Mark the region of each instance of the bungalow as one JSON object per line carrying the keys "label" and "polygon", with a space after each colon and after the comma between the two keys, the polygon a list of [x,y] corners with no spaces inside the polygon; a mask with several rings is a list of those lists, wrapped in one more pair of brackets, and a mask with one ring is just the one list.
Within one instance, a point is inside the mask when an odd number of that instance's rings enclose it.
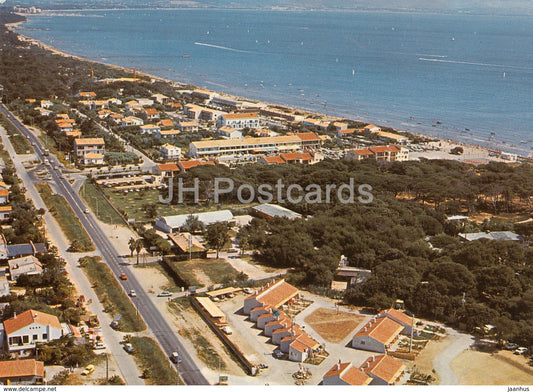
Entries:
{"label": "bungalow", "polygon": [[57,122],[57,124],[60,131],[65,132],[72,132],[74,129],[73,124],[69,122],[61,121]]}
{"label": "bungalow", "polygon": [[357,368],[353,366],[351,362],[343,363],[339,360],[339,362],[335,365],[325,374],[324,373],[322,384],[325,385],[369,385],[373,379]]}
{"label": "bungalow", "polygon": [[176,164],[172,163],[170,164],[162,164],[156,165],[153,169],[153,173],[162,177],[163,178],[168,177],[172,177],[174,172],[178,172],[181,170],[180,169]]}
{"label": "bungalow", "polygon": [[139,102],[135,100],[132,100],[125,103],[125,109],[130,112],[140,111],[142,110],[142,106]]}
{"label": "bungalow", "polygon": [[172,250],[178,255],[187,255],[193,258],[205,258],[207,253],[207,249],[198,241],[196,237],[186,232],[179,233],[169,233],[168,238],[172,243]]}
{"label": "bungalow", "polygon": [[166,104],[169,100],[170,98],[162,94],[156,93],[151,96],[154,100],[156,102],[162,105]]}
{"label": "bungalow", "polygon": [[387,317],[392,320],[402,325],[403,329],[401,333],[404,335],[410,335],[413,330],[414,326],[416,325],[417,321],[414,317],[409,316],[403,312],[396,309],[391,308],[391,309],[381,311],[376,317],[378,318]]}
{"label": "bungalow", "polygon": [[42,274],[43,270],[42,264],[40,262],[34,255],[30,255],[24,257],[12,259],[8,261],[10,276],[11,280],[15,281],[22,275],[38,275]]}
{"label": "bungalow", "polygon": [[195,121],[180,121],[177,126],[178,126],[179,130],[183,132],[198,132],[198,123]]}
{"label": "bungalow", "polygon": [[256,323],[257,328],[264,330],[266,324],[273,321],[277,320],[277,316],[272,313],[273,312],[270,312],[263,314],[257,318]]}
{"label": "bungalow", "polygon": [[161,128],[159,126],[152,124],[145,124],[147,125],[142,125],[140,126],[141,134],[147,134],[151,135],[155,133],[155,134],[159,134],[161,132]]}
{"label": "bungalow", "polygon": [[320,347],[320,344],[310,337],[306,332],[303,332],[293,340],[289,345],[289,360],[296,362],[301,362],[305,361],[308,357],[312,356],[315,351]]}
{"label": "bungalow", "polygon": [[308,119],[303,120],[303,126],[310,127],[315,127],[323,131],[327,130],[330,124],[329,122],[325,122],[318,119],[312,119],[308,118]]}
{"label": "bungalow", "polygon": [[372,378],[370,385],[394,385],[399,381],[406,367],[398,360],[388,355],[379,355],[370,357],[358,368]]}
{"label": "bungalow", "polygon": [[[302,332],[300,328],[297,324],[292,324],[288,323],[290,324],[286,327],[278,329],[272,332],[272,344],[282,345],[282,341],[292,335],[298,335]],[[290,342],[285,340],[286,344],[283,344],[283,349],[279,348],[284,352],[288,352]]]}
{"label": "bungalow", "polygon": [[5,220],[9,219],[9,217],[12,211],[12,206],[8,205],[6,206],[0,206],[0,220]]}
{"label": "bungalow", "polygon": [[[58,113],[54,115],[56,119],[65,120],[70,120],[69,115],[65,113]],[[74,122],[74,120],[71,121]]]}
{"label": "bungalow", "polygon": [[82,160],[82,164],[88,166],[99,165],[103,165],[104,163],[104,155],[100,153],[88,153],[83,156]]}
{"label": "bungalow", "polygon": [[160,151],[164,159],[180,159],[182,153],[181,148],[175,146],[168,143],[160,147]]}
{"label": "bungalow", "polygon": [[213,166],[216,164],[212,161],[206,161],[191,160],[187,161],[178,161],[177,165],[183,173],[184,172],[198,166],[208,165]]}
{"label": "bungalow", "polygon": [[157,120],[160,118],[160,114],[159,113],[156,109],[151,108],[147,108],[149,109],[146,109],[141,112],[141,116],[147,120],[152,121]]}
{"label": "bungalow", "polygon": [[291,321],[290,318],[280,311],[278,316],[275,320],[268,322],[264,325],[264,332],[265,336],[269,336],[272,337],[273,333],[279,329],[287,328],[291,325]]}
{"label": "bungalow", "polygon": [[49,109],[53,107],[53,103],[51,101],[47,100],[41,100],[40,105],[41,108],[45,109]]}
{"label": "bungalow", "polygon": [[0,361],[0,384],[5,385],[32,385],[42,383],[44,378],[44,362],[33,359],[16,359],[18,360],[4,361]]}
{"label": "bungalow", "polygon": [[358,132],[358,130],[356,129],[350,128],[352,129],[338,129],[337,132],[337,137],[341,138],[349,136],[352,136]]}
{"label": "bungalow", "polygon": [[168,110],[173,111],[180,110],[182,108],[182,104],[180,103],[174,102],[170,102],[166,104],[167,111]]}
{"label": "bungalow", "polygon": [[97,112],[98,119],[104,119],[111,115],[113,112],[107,109],[102,109]]}
{"label": "bungalow", "polygon": [[128,116],[124,118],[123,117],[121,126],[142,126],[144,123],[145,122],[141,119],[137,117],[133,116]]}
{"label": "bungalow", "polygon": [[287,163],[292,163],[309,164],[313,159],[312,155],[308,153],[283,153],[279,156]]}
{"label": "bungalow", "polygon": [[53,111],[39,107],[35,107],[37,108],[33,109],[39,111],[40,115],[43,116],[49,116],[53,114]]}
{"label": "bungalow", "polygon": [[170,128],[174,127],[174,124],[172,120],[170,119],[162,119],[156,124],[163,129],[164,128]]}
{"label": "bungalow", "polygon": [[351,160],[355,160],[359,161],[367,159],[372,158],[374,157],[374,153],[371,150],[367,149],[354,149],[356,150],[351,150],[346,153],[346,159]]}
{"label": "bungalow", "polygon": [[402,332],[404,328],[401,324],[387,317],[383,317],[378,319],[374,318],[372,319],[355,334],[352,340],[352,347],[356,349],[386,353],[388,349],[398,336]]}
{"label": "bungalow", "polygon": [[286,162],[281,156],[277,155],[273,156],[265,156],[261,157],[258,161],[258,163],[269,165],[280,164],[286,164]]}
{"label": "bungalow", "polygon": [[168,130],[161,130],[161,132],[157,135],[155,135],[159,138],[175,137],[181,133],[181,131],[176,129],[172,129]]}
{"label": "bungalow", "polygon": [[9,352],[20,351],[22,350],[35,349],[36,343],[41,342],[49,342],[63,337],[63,331],[60,323],[57,317],[46,313],[30,309],[3,322],[5,338],[7,342],[7,348]]}
{"label": "bungalow", "polygon": [[250,314],[252,309],[263,306],[269,306],[274,309],[277,309],[297,296],[299,292],[297,288],[289,284],[282,279],[272,283],[269,283],[261,288],[261,289],[244,300],[244,305],[243,310],[245,314]]}
{"label": "bungalow", "polygon": [[9,191],[5,189],[0,189],[0,204],[5,204],[9,202]]}
{"label": "bungalow", "polygon": [[217,129],[217,133],[222,136],[229,139],[242,139],[243,135],[242,132],[233,128],[228,126],[227,126],[222,127]]}
{"label": "bungalow", "polygon": [[269,306],[260,306],[250,310],[249,315],[251,321],[256,322],[258,318],[262,315],[271,313],[271,307]]}
{"label": "bungalow", "polygon": [[363,131],[376,132],[382,131],[381,130],[381,128],[373,124],[367,124],[363,129]]}
{"label": "bungalow", "polygon": [[110,121],[114,124],[119,125],[117,124],[122,124],[122,121],[124,117],[122,114],[118,113],[113,113],[108,116],[109,121]]}

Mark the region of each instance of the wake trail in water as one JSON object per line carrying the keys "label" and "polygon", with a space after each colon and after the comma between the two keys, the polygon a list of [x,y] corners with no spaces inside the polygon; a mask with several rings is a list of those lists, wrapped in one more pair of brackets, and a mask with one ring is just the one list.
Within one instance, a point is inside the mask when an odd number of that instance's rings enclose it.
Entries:
{"label": "wake trail in water", "polygon": [[195,46],[196,45],[208,47],[224,50],[236,52],[245,53],[254,53],[250,51],[249,51],[231,48],[217,45],[204,43],[198,42],[194,42]]}
{"label": "wake trail in water", "polygon": [[512,66],[508,65],[494,64],[487,63],[469,62],[465,61],[447,60],[440,59],[434,58],[429,58],[419,57],[418,61],[437,62],[443,63],[460,64],[478,66],[491,67],[498,68],[515,69],[533,71],[533,68],[527,67]]}

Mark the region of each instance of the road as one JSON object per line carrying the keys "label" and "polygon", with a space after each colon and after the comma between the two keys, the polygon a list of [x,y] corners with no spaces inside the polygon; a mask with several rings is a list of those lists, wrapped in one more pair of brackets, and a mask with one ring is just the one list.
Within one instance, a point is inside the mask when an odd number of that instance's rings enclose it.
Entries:
{"label": "road", "polygon": [[[69,182],[65,180],[60,171],[51,168],[55,165],[59,165],[58,160],[50,155],[49,159],[51,164],[48,168],[57,192],[65,198],[87,232],[106,263],[117,277],[124,273],[128,275],[128,280],[118,280],[127,294],[132,288],[138,295],[132,301],[164,351],[169,357],[174,350],[179,352],[182,360],[179,367],[180,375],[187,385],[209,385],[208,381],[203,375],[174,332],[164,318],[150,300],[148,296],[133,274],[128,274],[129,263],[124,263],[106,235],[101,229],[93,216],[84,212],[87,208],[80,197],[72,188]],[[20,132],[32,142],[36,155],[42,162],[45,158],[43,147],[38,138],[14,117],[3,104],[0,104],[0,110]]]}
{"label": "road", "polygon": [[441,380],[439,385],[458,385],[459,381],[458,376],[453,371],[450,365],[452,361],[464,351],[468,349],[474,342],[473,336],[453,330],[454,329],[447,328],[448,337],[452,339],[452,343],[441,352],[434,360],[433,364],[435,369]]}

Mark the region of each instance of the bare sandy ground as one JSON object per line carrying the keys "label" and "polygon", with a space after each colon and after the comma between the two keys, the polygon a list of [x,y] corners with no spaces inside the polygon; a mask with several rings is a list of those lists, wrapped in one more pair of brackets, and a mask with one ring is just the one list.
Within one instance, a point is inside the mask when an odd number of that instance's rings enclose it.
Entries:
{"label": "bare sandy ground", "polygon": [[[472,350],[467,350],[452,361],[451,366],[454,372],[458,375],[461,385],[533,385],[533,367],[529,367],[525,362],[524,357],[515,356],[509,352],[500,352],[496,355]],[[521,367],[525,365],[525,366],[532,370],[528,372]]]}

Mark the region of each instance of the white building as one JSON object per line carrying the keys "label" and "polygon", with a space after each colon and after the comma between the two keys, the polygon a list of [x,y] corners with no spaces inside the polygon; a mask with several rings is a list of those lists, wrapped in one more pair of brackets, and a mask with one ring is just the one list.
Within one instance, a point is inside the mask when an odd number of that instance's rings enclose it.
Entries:
{"label": "white building", "polygon": [[217,124],[219,128],[227,126],[238,130],[246,128],[255,129],[259,128],[260,124],[260,119],[258,113],[234,113],[230,114],[225,114],[221,115],[218,119]]}
{"label": "white building", "polygon": [[160,134],[161,130],[162,129],[158,126],[154,124],[146,124],[148,125],[144,125],[140,126],[141,135],[142,134]]}
{"label": "white building", "polygon": [[10,286],[5,275],[1,275],[3,276],[0,276],[0,297],[5,296],[10,294]]}
{"label": "white building", "polygon": [[293,135],[291,136],[283,136],[259,138],[247,137],[240,139],[217,140],[199,141],[190,143],[189,151],[189,155],[194,158],[205,157],[214,157],[224,155],[253,154],[261,154],[302,151],[302,140],[297,136]]}
{"label": "white building", "polygon": [[37,342],[49,342],[61,338],[63,335],[61,325],[57,317],[49,314],[33,310],[28,310],[7,320],[3,323],[5,337],[7,344],[8,351],[11,352],[32,349],[34,349]]}
{"label": "white building", "polygon": [[141,119],[137,117],[133,116],[128,116],[122,119],[122,126],[142,126],[144,123],[145,122]]}
{"label": "white building", "polygon": [[20,275],[35,275],[42,274],[43,270],[42,265],[38,259],[34,256],[30,255],[24,257],[12,259],[8,261],[9,268],[11,280],[16,281]]}
{"label": "white building", "polygon": [[[155,222],[155,228],[167,233],[171,233],[178,230],[184,225],[191,214],[185,214],[181,215],[167,216],[159,217]],[[221,211],[206,212],[191,215],[198,218],[204,225],[208,225],[219,222],[230,222],[233,218],[233,214],[228,210],[219,210]]]}
{"label": "white building", "polygon": [[225,126],[218,129],[217,128],[217,133],[222,136],[229,139],[241,139],[244,137],[243,136],[242,132],[233,128],[228,126]]}
{"label": "white building", "polygon": [[404,326],[387,317],[383,317],[378,319],[373,318],[358,331],[354,336],[352,340],[352,347],[356,349],[376,352],[381,353],[386,353],[388,349],[403,330]]}
{"label": "white building", "polygon": [[369,385],[373,379],[357,368],[353,366],[351,362],[346,363],[342,363],[340,361],[330,369],[323,377],[323,385]]}
{"label": "white building", "polygon": [[182,153],[181,148],[175,146],[168,143],[160,147],[160,151],[164,159],[180,159]]}

